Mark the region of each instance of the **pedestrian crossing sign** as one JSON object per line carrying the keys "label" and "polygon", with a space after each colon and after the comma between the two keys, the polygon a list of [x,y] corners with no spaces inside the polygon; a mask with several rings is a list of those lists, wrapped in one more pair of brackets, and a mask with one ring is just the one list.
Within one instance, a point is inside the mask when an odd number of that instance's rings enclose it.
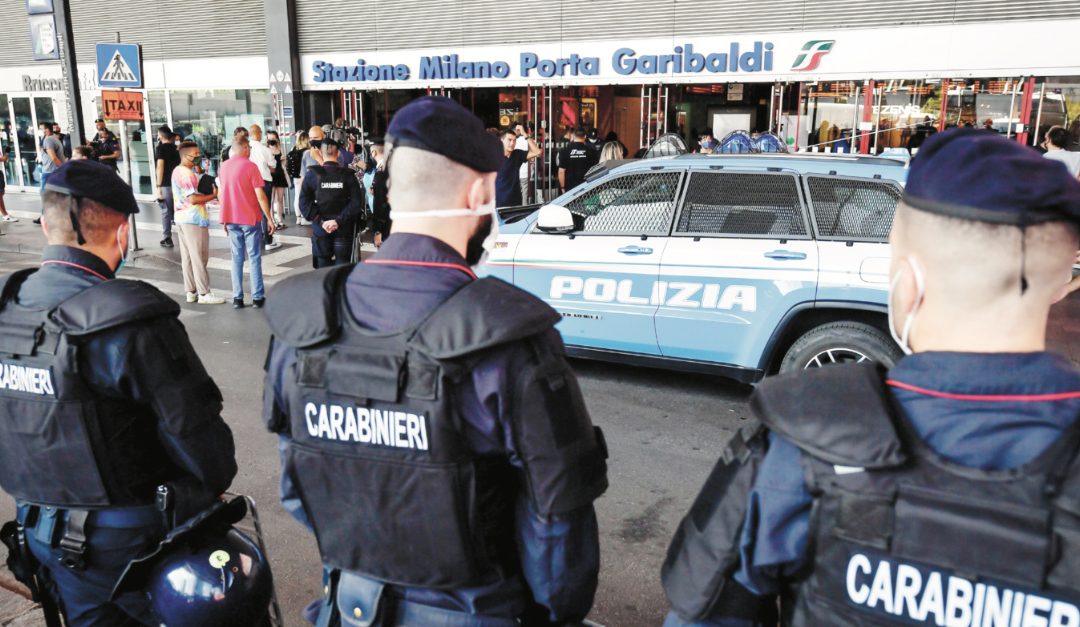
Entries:
{"label": "pedestrian crossing sign", "polygon": [[96,43],[96,62],[98,82],[103,87],[127,87],[138,88],[142,87],[142,70],[140,46],[136,44],[104,43]]}

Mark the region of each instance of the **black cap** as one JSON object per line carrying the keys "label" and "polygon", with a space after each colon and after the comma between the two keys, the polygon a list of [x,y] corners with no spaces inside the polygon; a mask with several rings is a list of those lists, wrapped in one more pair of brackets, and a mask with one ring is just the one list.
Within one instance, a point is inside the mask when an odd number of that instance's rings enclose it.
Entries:
{"label": "black cap", "polygon": [[50,174],[43,189],[62,193],[77,198],[88,198],[125,215],[129,215],[139,213],[139,209],[130,186],[125,183],[113,169],[95,161],[85,160],[73,160],[66,162]]}
{"label": "black cap", "polygon": [[[1045,158],[1030,148],[982,129],[960,128],[937,134],[926,140],[911,163],[903,197],[906,204],[916,209],[939,215],[972,221],[1020,227],[1055,221],[1080,223],[1080,182],[1070,174],[1063,163]],[[1023,295],[1028,287],[1025,270],[1026,258],[1026,237],[1021,237],[1020,291]]]}
{"label": "black cap", "polygon": [[98,123],[102,123],[106,122],[101,118],[99,118],[95,120],[95,124]]}
{"label": "black cap", "polygon": [[496,172],[503,162],[503,150],[501,141],[486,131],[480,119],[450,98],[430,96],[414,100],[397,112],[389,124],[386,140],[396,147],[407,147],[435,153],[480,172]]}
{"label": "black cap", "polygon": [[370,145],[375,146],[381,146],[385,145],[385,141],[383,137],[379,136],[380,137],[374,137],[369,140]]}
{"label": "black cap", "polygon": [[996,134],[987,133],[983,129],[960,129],[935,134],[926,140],[911,163],[904,194],[904,202],[914,208],[936,214],[968,220],[998,224],[1023,226],[1052,221],[1080,222],[1080,181],[1072,177],[1063,163],[1045,158],[1030,148]]}

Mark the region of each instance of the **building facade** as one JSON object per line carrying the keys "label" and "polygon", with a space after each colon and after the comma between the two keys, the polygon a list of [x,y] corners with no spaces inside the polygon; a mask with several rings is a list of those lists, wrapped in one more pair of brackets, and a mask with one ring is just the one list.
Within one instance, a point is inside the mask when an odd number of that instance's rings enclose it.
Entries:
{"label": "building facade", "polygon": [[[552,0],[541,8],[525,0],[391,0],[362,4],[340,0],[234,0],[194,5],[178,20],[134,0],[78,0],[72,8],[85,115],[91,121],[100,109],[93,59],[93,42],[121,40],[143,44],[146,121],[125,125],[123,137],[132,182],[144,196],[155,193],[149,172],[153,127],[167,122],[215,156],[233,127],[258,122],[287,132],[340,118],[372,136],[381,135],[395,111],[415,97],[436,92],[457,99],[493,127],[530,124],[546,149],[542,162],[533,168],[534,191],[549,192],[554,156],[568,128],[583,126],[602,138],[614,131],[632,155],[664,133],[679,133],[690,146],[705,129],[720,137],[732,130],[774,132],[793,150],[846,150],[870,153],[907,146],[922,124],[940,129],[963,124],[984,127],[1034,146],[1052,124],[1064,125],[1080,137],[1080,4],[1072,0],[916,0],[889,9],[865,0],[780,0],[763,4],[722,0]],[[65,108],[56,64],[31,61],[29,37],[20,42],[16,28],[12,44],[0,54],[0,120],[9,131],[3,139],[9,185],[30,185],[36,119],[61,118]],[[27,19],[23,0],[7,0],[9,24]]]}

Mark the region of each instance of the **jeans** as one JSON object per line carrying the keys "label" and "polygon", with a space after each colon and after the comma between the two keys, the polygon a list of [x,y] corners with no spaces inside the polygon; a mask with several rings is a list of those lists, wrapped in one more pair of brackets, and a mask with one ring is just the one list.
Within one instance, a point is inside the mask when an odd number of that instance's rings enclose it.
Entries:
{"label": "jeans", "polygon": [[48,173],[41,172],[40,175],[39,191],[44,192],[45,185],[52,172]]}
{"label": "jeans", "polygon": [[171,239],[171,229],[174,218],[174,202],[171,185],[160,188],[163,201],[159,205],[161,211],[163,235],[163,239]]}
{"label": "jeans", "polygon": [[243,299],[243,274],[245,255],[250,262],[250,275],[252,298],[256,300],[265,299],[261,265],[261,258],[263,251],[263,238],[262,225],[227,224],[227,229],[230,241],[232,262],[231,272],[233,292],[233,299]]}

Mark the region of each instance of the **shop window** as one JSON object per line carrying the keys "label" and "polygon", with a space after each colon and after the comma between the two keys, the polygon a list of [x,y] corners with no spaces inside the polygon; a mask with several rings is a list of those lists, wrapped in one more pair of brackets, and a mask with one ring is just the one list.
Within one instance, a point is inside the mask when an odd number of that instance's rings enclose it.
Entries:
{"label": "shop window", "polygon": [[676,231],[681,234],[774,237],[799,237],[807,235],[796,178],[788,174],[714,173],[696,172],[691,177],[683,208],[680,214]]}
{"label": "shop window", "polygon": [[832,177],[810,176],[806,178],[819,239],[830,239],[886,241],[890,232],[896,208],[901,196],[900,189],[892,183]]}
{"label": "shop window", "polygon": [[174,129],[183,139],[195,141],[210,161],[211,173],[216,174],[222,152],[231,142],[233,130],[239,126],[248,127],[253,124],[259,124],[266,130],[271,128],[273,107],[270,94],[265,90],[181,90],[169,92]]}
{"label": "shop window", "polygon": [[675,202],[681,176],[679,172],[650,172],[619,177],[584,192],[568,204],[567,208],[574,214],[583,219],[584,226],[578,232],[595,234],[654,235],[667,235],[674,215]]}

